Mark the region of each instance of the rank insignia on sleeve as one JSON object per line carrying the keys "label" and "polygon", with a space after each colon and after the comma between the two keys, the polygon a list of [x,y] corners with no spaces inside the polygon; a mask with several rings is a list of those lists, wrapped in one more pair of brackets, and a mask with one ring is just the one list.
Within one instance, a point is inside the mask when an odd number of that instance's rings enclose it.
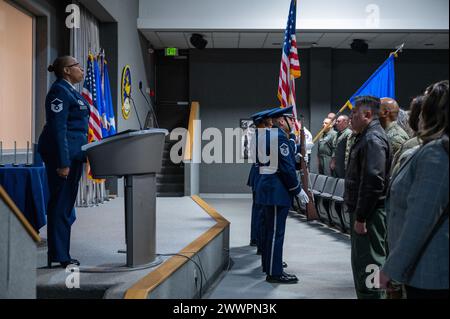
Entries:
{"label": "rank insignia on sleeve", "polygon": [[55,99],[51,101],[51,110],[56,113],[58,113],[62,111],[63,109],[63,104],[61,100],[57,98],[55,98]]}
{"label": "rank insignia on sleeve", "polygon": [[282,143],[284,144],[281,144],[279,148],[280,148],[280,151],[283,156],[288,156],[289,154],[289,147],[286,143]]}

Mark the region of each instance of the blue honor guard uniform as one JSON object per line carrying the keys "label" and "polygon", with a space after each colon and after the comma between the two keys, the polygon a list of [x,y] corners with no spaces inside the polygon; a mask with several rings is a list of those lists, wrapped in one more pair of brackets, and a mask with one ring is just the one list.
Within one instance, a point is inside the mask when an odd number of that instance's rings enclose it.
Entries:
{"label": "blue honor guard uniform", "polygon": [[[252,204],[251,225],[250,242],[250,246],[256,246],[260,249],[259,231],[260,227],[259,228],[260,220],[260,209],[259,205],[255,203],[255,189],[259,172],[258,163],[253,163],[250,170],[248,179],[247,184],[252,190],[252,200],[253,198]],[[254,138],[256,140],[258,132],[256,130]]]}
{"label": "blue honor guard uniform", "polygon": [[[255,133],[253,138],[250,142],[252,158],[254,162],[251,167],[247,183],[248,186],[252,188],[252,208],[251,223],[250,246],[257,246],[257,253],[261,255],[263,248],[263,228],[264,222],[263,217],[264,214],[263,207],[255,202],[255,194],[259,178],[259,166],[257,154],[258,152],[258,134],[267,130],[260,128],[255,128]],[[259,112],[251,116],[252,119],[255,125],[259,125],[267,116],[272,110],[264,110],[266,111]]]}
{"label": "blue honor guard uniform", "polygon": [[[283,279],[286,275],[283,270],[283,246],[286,221],[291,204],[294,196],[300,193],[301,186],[296,174],[294,152],[294,148],[283,130],[274,125],[272,129],[267,131],[266,138],[267,143],[265,149],[266,154],[270,154],[271,149],[270,145],[276,145],[277,155],[277,163],[270,162],[265,164],[261,163],[259,169],[260,175],[256,191],[256,203],[263,206],[264,212],[264,245],[262,261],[263,263],[263,271],[267,273],[268,278],[281,278],[278,282],[283,282]],[[289,110],[281,109],[274,112],[286,112]],[[295,280],[287,280],[284,282],[292,282]]]}
{"label": "blue honor guard uniform", "polygon": [[[47,95],[45,104],[46,112],[46,123],[39,139],[38,150],[46,166],[50,195],[47,211],[48,257],[49,262],[66,262],[71,260],[69,251],[71,226],[75,220],[75,213],[74,206],[77,195],[79,181],[82,174],[82,166],[85,161],[85,154],[81,150],[81,146],[87,143],[87,138],[89,115],[89,104],[71,84],[63,79],[58,79],[52,86]],[[66,179],[57,175],[57,169],[69,167],[70,171]]]}

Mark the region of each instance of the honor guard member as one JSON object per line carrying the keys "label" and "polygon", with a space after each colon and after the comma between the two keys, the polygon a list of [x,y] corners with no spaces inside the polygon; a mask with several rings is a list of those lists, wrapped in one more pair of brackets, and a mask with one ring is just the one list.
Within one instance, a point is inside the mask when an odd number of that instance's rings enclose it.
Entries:
{"label": "honor guard member", "polygon": [[258,176],[259,178],[259,166],[256,154],[257,154],[258,136],[260,129],[270,128],[270,125],[267,116],[272,110],[266,110],[252,115],[251,118],[256,127],[254,136],[250,143],[251,154],[253,162],[250,171],[247,183],[252,189],[252,197],[253,199],[252,206],[251,225],[250,246],[257,246],[257,253],[261,255],[262,249],[261,245],[262,241],[261,239],[262,225],[262,211],[261,206],[255,203],[255,192]]}
{"label": "honor guard member", "polygon": [[71,226],[75,219],[75,211],[74,206],[77,194],[79,181],[82,173],[82,167],[85,157],[80,147],[87,143],[88,124],[90,112],[88,103],[75,88],[74,84],[82,82],[84,75],[84,70],[75,58],[68,56],[56,58],[53,64],[48,67],[48,72],[54,72],[57,78],[47,95],[45,104],[46,112],[46,123],[39,139],[38,150],[45,164],[48,180],[50,195],[47,211],[48,266],[52,267],[52,262],[58,262],[64,268],[71,264],[79,265],[79,261],[70,257],[70,242]]}
{"label": "honor guard member", "polygon": [[[268,115],[272,118],[274,123],[272,129],[266,133],[266,145],[265,150],[259,149],[258,153],[261,161],[262,156],[268,154],[272,157],[276,157],[273,162],[272,159],[267,163],[261,163],[259,169],[260,175],[256,191],[256,203],[264,206],[264,238],[265,242],[263,252],[263,271],[267,273],[266,281],[276,283],[294,283],[298,282],[298,278],[294,275],[287,274],[283,270],[283,261],[282,261],[285,227],[289,209],[291,207],[293,196],[299,196],[300,202],[309,202],[308,196],[302,189],[296,174],[293,148],[289,139],[289,135],[292,130],[294,124],[294,120],[292,114],[292,107],[276,109]],[[276,147],[276,154],[269,154],[274,144]]]}

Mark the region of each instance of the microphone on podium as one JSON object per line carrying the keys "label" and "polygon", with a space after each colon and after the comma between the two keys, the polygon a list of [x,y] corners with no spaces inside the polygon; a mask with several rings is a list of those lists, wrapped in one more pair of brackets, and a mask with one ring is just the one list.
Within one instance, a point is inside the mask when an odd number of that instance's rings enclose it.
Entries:
{"label": "microphone on podium", "polygon": [[140,130],[144,130],[143,129],[140,119],[139,114],[136,107],[134,100],[131,96],[129,96],[130,100],[131,100],[136,113],[136,117],[137,117],[140,129]]}
{"label": "microphone on podium", "polygon": [[156,127],[159,128],[159,126],[157,120],[156,115],[153,108],[151,104],[148,100],[142,89],[143,85],[142,81],[139,81],[139,89],[141,93],[146,101],[149,109],[152,114],[152,116],[155,122]]}

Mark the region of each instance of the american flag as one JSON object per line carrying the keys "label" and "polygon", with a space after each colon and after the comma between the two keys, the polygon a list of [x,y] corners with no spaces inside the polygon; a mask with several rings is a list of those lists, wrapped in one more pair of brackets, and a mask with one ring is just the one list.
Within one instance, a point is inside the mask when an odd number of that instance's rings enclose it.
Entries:
{"label": "american flag", "polygon": [[87,65],[87,72],[84,83],[82,91],[82,96],[86,99],[89,104],[90,112],[89,124],[88,133],[88,142],[99,141],[102,139],[101,118],[97,106],[97,88],[94,70],[94,63],[93,65],[94,58],[92,54],[89,54]]}
{"label": "american flag", "polygon": [[[299,59],[297,50],[296,35],[296,0],[291,0],[287,26],[285,32],[279,78],[278,93],[278,98],[280,101],[282,107],[293,106],[293,116],[297,119],[296,105],[295,100],[295,78],[299,78],[301,74]],[[296,120],[296,130],[297,131],[299,130],[299,126]]]}

